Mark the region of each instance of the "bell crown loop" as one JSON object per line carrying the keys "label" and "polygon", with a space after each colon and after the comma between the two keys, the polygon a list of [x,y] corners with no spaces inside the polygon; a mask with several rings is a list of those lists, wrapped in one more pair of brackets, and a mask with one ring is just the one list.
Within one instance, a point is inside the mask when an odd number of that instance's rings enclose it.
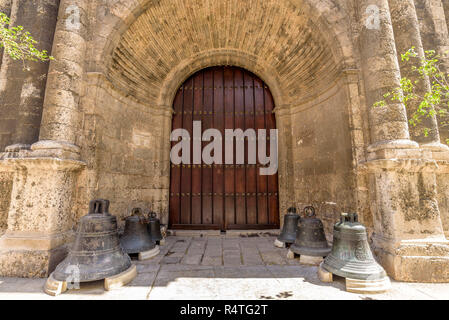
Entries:
{"label": "bell crown loop", "polygon": [[89,204],[89,215],[92,214],[98,214],[109,215],[109,208],[110,202],[109,200],[101,199],[95,199],[97,200],[92,200]]}
{"label": "bell crown loop", "polygon": [[341,216],[340,222],[343,223],[359,223],[358,214],[356,213],[342,213]]}
{"label": "bell crown loop", "polygon": [[311,218],[316,217],[316,212],[314,207],[312,206],[308,206],[306,207],[305,207],[304,211],[306,219],[307,218]]}
{"label": "bell crown loop", "polygon": [[287,211],[288,214],[297,214],[297,210],[296,207],[290,207]]}

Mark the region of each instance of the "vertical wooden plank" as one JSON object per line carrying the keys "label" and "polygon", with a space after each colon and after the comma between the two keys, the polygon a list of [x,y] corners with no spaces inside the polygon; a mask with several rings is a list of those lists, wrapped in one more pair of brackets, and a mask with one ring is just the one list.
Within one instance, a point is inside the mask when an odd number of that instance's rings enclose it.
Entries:
{"label": "vertical wooden plank", "polygon": [[[235,180],[236,202],[236,210],[235,208],[236,219],[235,217],[236,224],[246,224],[246,203],[245,199],[246,191],[246,180],[245,169],[244,165],[236,164],[235,167]],[[234,73],[235,93],[234,91],[235,99],[235,128],[245,129],[245,119],[244,114],[245,110],[244,99],[243,81],[244,75],[242,69],[236,69]],[[234,146],[236,145],[236,141],[234,141]]]}
{"label": "vertical wooden plank", "polygon": [[[201,194],[202,192],[201,188],[202,182],[202,173],[201,164],[193,164],[193,154],[192,152],[192,224],[201,225],[202,223],[202,198]],[[203,72],[199,71],[194,77],[193,83],[194,87],[193,94],[193,121],[200,121],[201,123],[202,118],[201,114],[203,110]],[[192,149],[193,151],[193,144],[194,140],[192,140]],[[192,136],[192,139],[196,139],[197,138]]]}
{"label": "vertical wooden plank", "polygon": [[[191,193],[192,171],[191,166],[183,163],[181,170],[181,224],[191,224]],[[183,115],[183,128],[188,131],[191,139],[192,135],[192,125],[193,103],[193,79],[191,78],[185,83],[184,92]],[[189,141],[191,149],[191,141]]]}
{"label": "vertical wooden plank", "polygon": [[[223,81],[224,77],[223,72],[223,67],[214,68],[214,128],[220,131],[223,138],[224,136],[224,85]],[[214,164],[213,172],[214,188],[213,204],[214,224],[220,225],[222,229],[224,228],[223,224],[224,210],[224,173],[222,164]]]}
{"label": "vertical wooden plank", "polygon": [[[170,208],[169,221],[171,225],[180,223],[180,194],[181,190],[180,187],[181,171],[180,166],[171,164],[171,169],[170,202]],[[173,104],[174,113],[172,123],[172,130],[178,129],[183,127],[182,122],[183,90],[182,86],[178,91],[174,100],[174,106]],[[171,142],[172,147],[179,142]]]}
{"label": "vertical wooden plank", "polygon": [[[203,164],[202,169],[202,218],[203,224],[213,224],[213,205],[212,201],[213,199],[212,195],[213,191],[213,175],[212,166]],[[211,68],[204,70],[203,102],[204,100],[202,118],[203,132],[210,128],[213,128],[213,90],[213,71]],[[207,145],[207,141],[202,143],[203,148]]]}
{"label": "vertical wooden plank", "polygon": [[[225,228],[229,225],[236,224],[235,217],[235,171],[233,165],[225,165]],[[224,104],[225,120],[225,129],[234,129],[234,118],[235,114],[234,105],[234,68],[224,68],[224,78],[225,94],[224,98],[225,100]],[[234,156],[234,164],[235,162],[235,154]]]}
{"label": "vertical wooden plank", "polygon": [[[257,169],[257,218],[259,224],[269,224],[268,209],[268,190],[267,186],[268,180],[266,176],[260,174],[260,166],[258,166]],[[256,78],[254,81],[255,90],[254,88],[255,96],[255,121],[256,133],[260,129],[266,129],[265,112],[264,89],[264,84],[261,80]],[[260,148],[259,141],[258,143],[258,149]]]}
{"label": "vertical wooden plank", "polygon": [[[257,188],[257,182],[256,167],[254,164],[250,164],[249,161],[251,155],[249,145],[257,142],[251,138],[247,138],[245,143],[246,163],[246,194],[247,216],[247,225],[257,225],[257,200],[256,196]],[[245,129],[255,129],[255,116],[254,93],[254,89],[253,76],[245,71],[244,82],[245,110]]]}

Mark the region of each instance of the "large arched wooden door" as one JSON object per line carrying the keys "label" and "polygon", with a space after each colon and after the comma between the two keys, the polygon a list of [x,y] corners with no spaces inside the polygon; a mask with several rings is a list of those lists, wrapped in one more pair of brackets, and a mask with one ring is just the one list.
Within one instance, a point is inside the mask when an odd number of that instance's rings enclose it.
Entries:
{"label": "large arched wooden door", "polygon": [[[245,155],[245,165],[171,165],[170,208],[169,227],[175,229],[217,229],[221,230],[240,229],[274,229],[279,227],[278,175],[264,176],[259,174],[260,165],[249,165]],[[245,70],[235,67],[213,67],[202,70],[191,77],[178,89],[174,102],[173,130],[181,128],[186,129],[192,138],[193,121],[201,121],[203,132],[210,128],[218,129],[225,138],[224,129],[269,129],[275,129],[274,102],[269,89],[257,76]],[[203,147],[210,142],[203,142]],[[223,158],[225,148],[223,142]],[[249,149],[245,142],[245,150]],[[172,146],[178,143],[172,141]],[[193,150],[191,142],[191,154]]]}

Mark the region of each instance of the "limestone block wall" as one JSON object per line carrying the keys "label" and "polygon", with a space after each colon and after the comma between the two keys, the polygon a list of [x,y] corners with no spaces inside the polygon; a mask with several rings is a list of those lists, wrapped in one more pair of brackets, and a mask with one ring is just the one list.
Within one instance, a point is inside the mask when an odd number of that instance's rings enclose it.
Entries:
{"label": "limestone block wall", "polygon": [[346,110],[348,102],[344,88],[336,83],[333,88],[306,103],[292,109],[292,145],[294,165],[294,186],[295,198],[299,208],[312,204],[317,210],[317,215],[324,222],[326,234],[331,238],[333,225],[338,221],[341,212],[357,212],[355,197],[355,178],[352,165],[352,152],[349,122],[349,116]]}
{"label": "limestone block wall", "polygon": [[449,173],[442,174],[437,175],[438,197],[438,204],[440,211],[443,227],[446,237],[449,238],[449,181]]}
{"label": "limestone block wall", "polygon": [[166,159],[162,159],[164,142],[169,140],[164,129],[167,124],[171,125],[170,117],[170,113],[143,105],[115,90],[105,78],[94,75],[89,75],[86,93],[81,102],[83,109],[83,133],[78,139],[78,144],[82,146],[82,157],[87,163],[87,168],[81,173],[77,185],[77,194],[76,213],[79,219],[87,213],[88,203],[92,198],[103,198],[111,201],[110,212],[121,218],[128,216],[134,206],[140,206],[163,213],[165,221],[168,213],[169,163]]}
{"label": "limestone block wall", "polygon": [[12,172],[0,172],[0,236],[7,228],[7,223],[8,213],[10,205],[12,186],[13,181],[12,180]]}

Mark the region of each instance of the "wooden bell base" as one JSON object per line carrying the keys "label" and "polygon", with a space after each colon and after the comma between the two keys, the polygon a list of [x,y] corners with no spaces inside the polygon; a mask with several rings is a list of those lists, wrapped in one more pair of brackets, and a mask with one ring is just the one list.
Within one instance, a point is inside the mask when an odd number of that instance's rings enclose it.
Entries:
{"label": "wooden bell base", "polygon": [[139,253],[138,256],[138,260],[141,261],[150,259],[158,255],[160,252],[159,246],[156,246],[154,249],[144,252]]}
{"label": "wooden bell base", "polygon": [[[137,267],[133,264],[129,269],[119,274],[112,277],[106,278],[104,280],[104,288],[108,291],[122,287],[131,282],[137,275]],[[68,286],[66,281],[59,281],[53,278],[53,273],[47,280],[44,288],[44,292],[52,296],[56,296],[62,294],[68,290]]]}
{"label": "wooden bell base", "polygon": [[[362,294],[372,294],[383,293],[391,289],[391,284],[390,280],[388,276],[382,279],[370,280],[359,280],[355,279],[345,278],[346,284],[346,291],[348,292]],[[319,266],[318,273],[319,279],[323,282],[328,283],[333,282],[333,274],[322,268],[322,265]]]}
{"label": "wooden bell base", "polygon": [[158,241],[156,241],[156,244],[160,246],[164,246],[166,243],[165,237],[164,239],[162,239]]}
{"label": "wooden bell base", "polygon": [[52,273],[47,280],[44,287],[44,292],[49,295],[54,296],[60,295],[68,290],[66,281],[59,281],[54,279],[53,277],[53,273]]}
{"label": "wooden bell base", "polygon": [[108,291],[122,287],[131,282],[137,275],[137,269],[136,265],[132,265],[129,269],[119,274],[112,277],[106,278],[104,281],[104,287],[106,291]]}
{"label": "wooden bell base", "polygon": [[277,239],[274,242],[274,246],[280,248],[285,248],[287,247],[286,243],[282,242]]}
{"label": "wooden bell base", "polygon": [[304,255],[299,255],[295,253],[291,250],[289,250],[287,254],[287,259],[295,259],[299,258],[301,264],[305,265],[318,266],[323,262],[324,258],[322,257],[316,257]]}

